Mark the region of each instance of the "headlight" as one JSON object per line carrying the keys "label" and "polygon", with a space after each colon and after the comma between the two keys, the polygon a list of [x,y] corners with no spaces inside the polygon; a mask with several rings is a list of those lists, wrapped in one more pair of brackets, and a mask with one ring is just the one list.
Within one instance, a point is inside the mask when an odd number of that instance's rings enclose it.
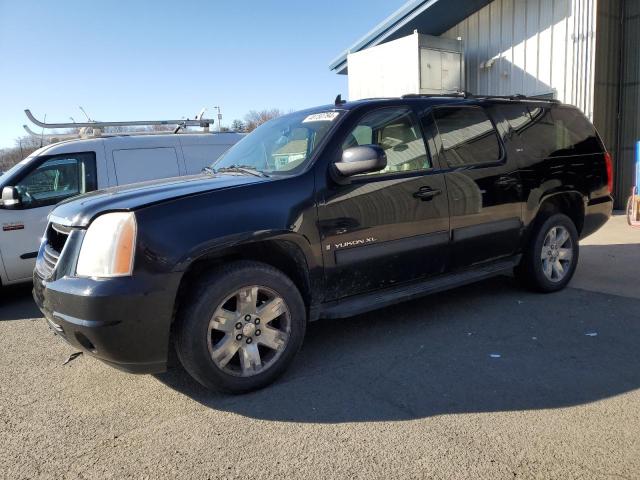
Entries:
{"label": "headlight", "polygon": [[76,271],[77,276],[96,277],[106,277],[129,276],[132,272],[137,228],[135,214],[128,212],[114,212],[101,215],[91,223],[84,237],[77,264]]}

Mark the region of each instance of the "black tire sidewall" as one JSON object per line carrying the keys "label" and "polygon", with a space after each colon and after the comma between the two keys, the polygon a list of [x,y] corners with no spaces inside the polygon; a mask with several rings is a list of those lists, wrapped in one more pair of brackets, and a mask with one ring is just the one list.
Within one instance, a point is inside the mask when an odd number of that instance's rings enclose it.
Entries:
{"label": "black tire sidewall", "polygon": [[[539,227],[529,250],[527,261],[527,271],[531,277],[529,280],[533,287],[542,292],[553,292],[563,289],[571,280],[578,264],[579,256],[579,237],[575,225],[569,217],[559,212],[548,217]],[[573,248],[573,255],[569,270],[563,279],[558,282],[553,282],[546,277],[542,269],[541,254],[544,241],[549,230],[560,225],[568,230],[571,239]]]}
{"label": "black tire sidewall", "polygon": [[[208,274],[198,282],[198,286],[186,301],[178,316],[179,325],[177,329],[176,348],[180,361],[189,374],[207,388],[226,391],[232,393],[241,393],[261,388],[274,381],[287,368],[302,345],[306,327],[306,309],[298,289],[288,277],[278,270],[268,265],[256,262],[239,261],[220,268]],[[212,361],[208,348],[207,339],[209,322],[218,306],[231,294],[241,288],[249,285],[261,285],[273,290],[285,300],[291,316],[291,328],[289,341],[282,354],[271,367],[264,372],[250,377],[237,377],[224,372]]]}

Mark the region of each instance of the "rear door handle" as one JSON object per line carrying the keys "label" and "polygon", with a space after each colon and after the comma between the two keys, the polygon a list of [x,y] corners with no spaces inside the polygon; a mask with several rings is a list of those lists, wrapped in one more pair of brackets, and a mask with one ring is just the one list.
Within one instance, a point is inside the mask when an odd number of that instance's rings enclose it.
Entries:
{"label": "rear door handle", "polygon": [[442,189],[433,189],[427,186],[425,186],[420,188],[417,192],[413,193],[413,197],[425,201],[430,200],[434,197],[442,193]]}

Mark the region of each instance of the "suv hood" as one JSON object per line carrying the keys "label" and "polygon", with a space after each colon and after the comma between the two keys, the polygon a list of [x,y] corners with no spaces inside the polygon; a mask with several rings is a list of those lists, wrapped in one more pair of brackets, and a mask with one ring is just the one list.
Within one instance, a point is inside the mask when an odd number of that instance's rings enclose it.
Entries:
{"label": "suv hood", "polygon": [[211,175],[204,174],[156,180],[141,183],[125,185],[96,191],[69,199],[57,205],[50,215],[51,219],[57,223],[68,226],[84,227],[88,226],[92,219],[99,214],[108,211],[132,210],[160,202],[221,189],[234,187],[267,181],[271,179],[241,174],[225,174]]}

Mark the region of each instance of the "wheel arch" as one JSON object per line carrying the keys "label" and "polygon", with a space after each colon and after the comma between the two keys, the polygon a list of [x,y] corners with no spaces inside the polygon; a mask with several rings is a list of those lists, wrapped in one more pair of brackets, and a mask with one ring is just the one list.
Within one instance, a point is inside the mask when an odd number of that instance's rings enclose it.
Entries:
{"label": "wheel arch", "polygon": [[583,194],[576,190],[564,190],[560,191],[550,192],[541,195],[534,210],[528,220],[528,235],[529,237],[538,225],[551,215],[555,213],[562,213],[568,216],[573,222],[579,235],[580,235],[584,227],[586,204],[587,200]]}
{"label": "wheel arch", "polygon": [[298,289],[303,299],[307,310],[308,318],[314,318],[315,306],[317,302],[313,295],[313,291],[321,291],[314,286],[321,280],[314,269],[314,263],[311,256],[311,247],[306,238],[298,234],[291,234],[290,232],[256,239],[246,239],[234,242],[224,242],[216,248],[210,248],[196,256],[191,256],[192,260],[187,264],[179,286],[174,309],[176,313],[189,294],[190,288],[202,274],[226,262],[245,260],[251,260],[269,265],[281,271],[291,279]]}

